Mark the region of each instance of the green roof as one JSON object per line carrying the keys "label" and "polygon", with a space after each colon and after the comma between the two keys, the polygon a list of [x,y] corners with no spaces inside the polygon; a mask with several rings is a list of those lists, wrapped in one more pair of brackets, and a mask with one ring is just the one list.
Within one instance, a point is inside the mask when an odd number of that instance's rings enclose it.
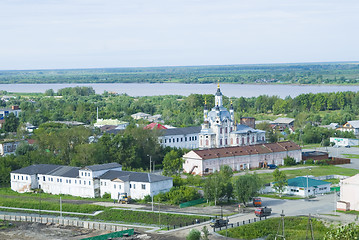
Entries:
{"label": "green roof", "polygon": [[[307,177],[295,177],[297,178],[288,179],[288,186],[295,187],[301,187],[306,188],[307,186]],[[322,180],[317,180],[312,178],[308,178],[308,187],[315,187],[317,186],[330,184],[329,182],[321,181]]]}

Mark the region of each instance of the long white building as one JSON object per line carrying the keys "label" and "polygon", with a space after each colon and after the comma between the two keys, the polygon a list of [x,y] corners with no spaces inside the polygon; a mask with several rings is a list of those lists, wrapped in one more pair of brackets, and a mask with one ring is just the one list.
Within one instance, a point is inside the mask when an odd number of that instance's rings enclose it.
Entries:
{"label": "long white building", "polygon": [[[45,193],[58,194],[66,194],[76,196],[93,198],[102,196],[106,193],[110,193],[113,199],[118,199],[119,193],[125,193],[133,198],[142,198],[147,195],[155,195],[161,192],[168,192],[173,185],[172,178],[147,173],[131,172],[122,171],[122,166],[115,162],[106,164],[87,166],[83,168],[48,164],[43,164],[33,165],[11,172],[11,189],[21,193],[26,192],[30,192],[34,189],[42,189]],[[119,180],[121,187],[119,186]]]}
{"label": "long white building", "polygon": [[269,164],[284,165],[284,158],[288,156],[293,157],[299,163],[302,159],[301,148],[296,143],[289,141],[284,142],[259,144],[247,146],[241,146],[220,148],[216,148],[200,150],[193,150],[183,155],[184,162],[183,165],[183,171],[186,173],[200,175],[204,175],[219,171],[221,166],[226,165],[230,166],[234,172],[248,169],[261,168]]}

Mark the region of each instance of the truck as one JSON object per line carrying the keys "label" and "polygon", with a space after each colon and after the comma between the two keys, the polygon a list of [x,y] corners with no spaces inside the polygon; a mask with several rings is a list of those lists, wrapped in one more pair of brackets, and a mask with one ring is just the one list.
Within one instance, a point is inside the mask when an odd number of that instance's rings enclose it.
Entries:
{"label": "truck", "polygon": [[261,207],[262,203],[261,198],[253,198],[253,206],[256,207]]}
{"label": "truck", "polygon": [[255,211],[255,215],[258,217],[263,217],[271,215],[272,210],[271,208],[263,207],[259,207],[261,208],[256,208]]}
{"label": "truck", "polygon": [[214,228],[212,227],[217,228],[222,227],[227,225],[229,221],[228,219],[224,219],[220,218],[222,219],[212,219],[212,220],[210,224],[211,227]]}
{"label": "truck", "polygon": [[118,202],[121,204],[127,204],[131,202],[131,197],[126,194],[128,193],[119,193],[118,198]]}

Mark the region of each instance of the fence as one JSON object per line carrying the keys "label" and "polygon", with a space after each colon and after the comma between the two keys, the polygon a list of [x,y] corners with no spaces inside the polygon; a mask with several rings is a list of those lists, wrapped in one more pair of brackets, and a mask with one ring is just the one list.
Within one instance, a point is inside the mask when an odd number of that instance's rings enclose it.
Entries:
{"label": "fence", "polygon": [[193,206],[199,204],[206,203],[206,200],[203,198],[199,199],[196,200],[190,201],[183,203],[179,204],[179,207],[182,208]]}
{"label": "fence", "polygon": [[128,230],[129,228],[116,224],[108,223],[104,223],[88,221],[85,221],[73,219],[45,217],[26,216],[10,215],[6,215],[2,214],[1,216],[0,214],[0,220],[14,221],[31,222],[35,222],[45,224],[57,224],[65,226],[72,226],[90,229],[105,230],[115,232],[119,231]]}
{"label": "fence", "polygon": [[134,229],[127,229],[129,230],[118,231],[120,232],[115,232],[107,234],[100,235],[92,237],[81,239],[82,240],[106,240],[119,237],[125,237],[134,235]]}
{"label": "fence", "polygon": [[204,218],[200,218],[195,220],[191,222],[180,223],[177,225],[171,225],[167,223],[161,225],[166,229],[169,230],[179,228],[188,226],[201,223],[208,221],[209,221],[213,218],[206,217],[208,218],[205,217]]}
{"label": "fence", "polygon": [[260,221],[265,220],[267,219],[266,215],[265,217],[254,218],[252,219],[244,220],[240,222],[233,223],[229,223],[225,226],[221,227],[213,227],[213,230],[215,233],[217,229],[217,232],[219,228],[219,231],[230,228],[237,227],[252,223]]}

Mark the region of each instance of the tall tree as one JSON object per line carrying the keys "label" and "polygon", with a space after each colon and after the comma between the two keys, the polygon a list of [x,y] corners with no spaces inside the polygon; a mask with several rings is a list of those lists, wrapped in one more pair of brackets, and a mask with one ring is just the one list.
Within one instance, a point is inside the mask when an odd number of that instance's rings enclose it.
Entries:
{"label": "tall tree", "polygon": [[246,203],[252,199],[254,197],[258,195],[259,191],[262,187],[262,182],[259,176],[255,173],[253,174],[248,174],[236,177],[233,182],[234,194],[237,200],[244,204],[246,207]]}
{"label": "tall tree", "polygon": [[19,119],[13,114],[15,113],[11,113],[3,119],[5,119],[4,127],[3,125],[5,131],[8,132],[16,132],[19,125]]}
{"label": "tall tree", "polygon": [[288,184],[287,182],[287,178],[285,173],[281,171],[280,172],[278,168],[276,169],[275,169],[273,173],[274,181],[273,187],[275,190],[279,195],[281,197],[285,189]]}
{"label": "tall tree", "polygon": [[172,150],[166,154],[163,160],[163,175],[167,176],[178,175],[179,175],[183,165],[183,161],[182,157],[183,153],[181,150],[179,151]]}

